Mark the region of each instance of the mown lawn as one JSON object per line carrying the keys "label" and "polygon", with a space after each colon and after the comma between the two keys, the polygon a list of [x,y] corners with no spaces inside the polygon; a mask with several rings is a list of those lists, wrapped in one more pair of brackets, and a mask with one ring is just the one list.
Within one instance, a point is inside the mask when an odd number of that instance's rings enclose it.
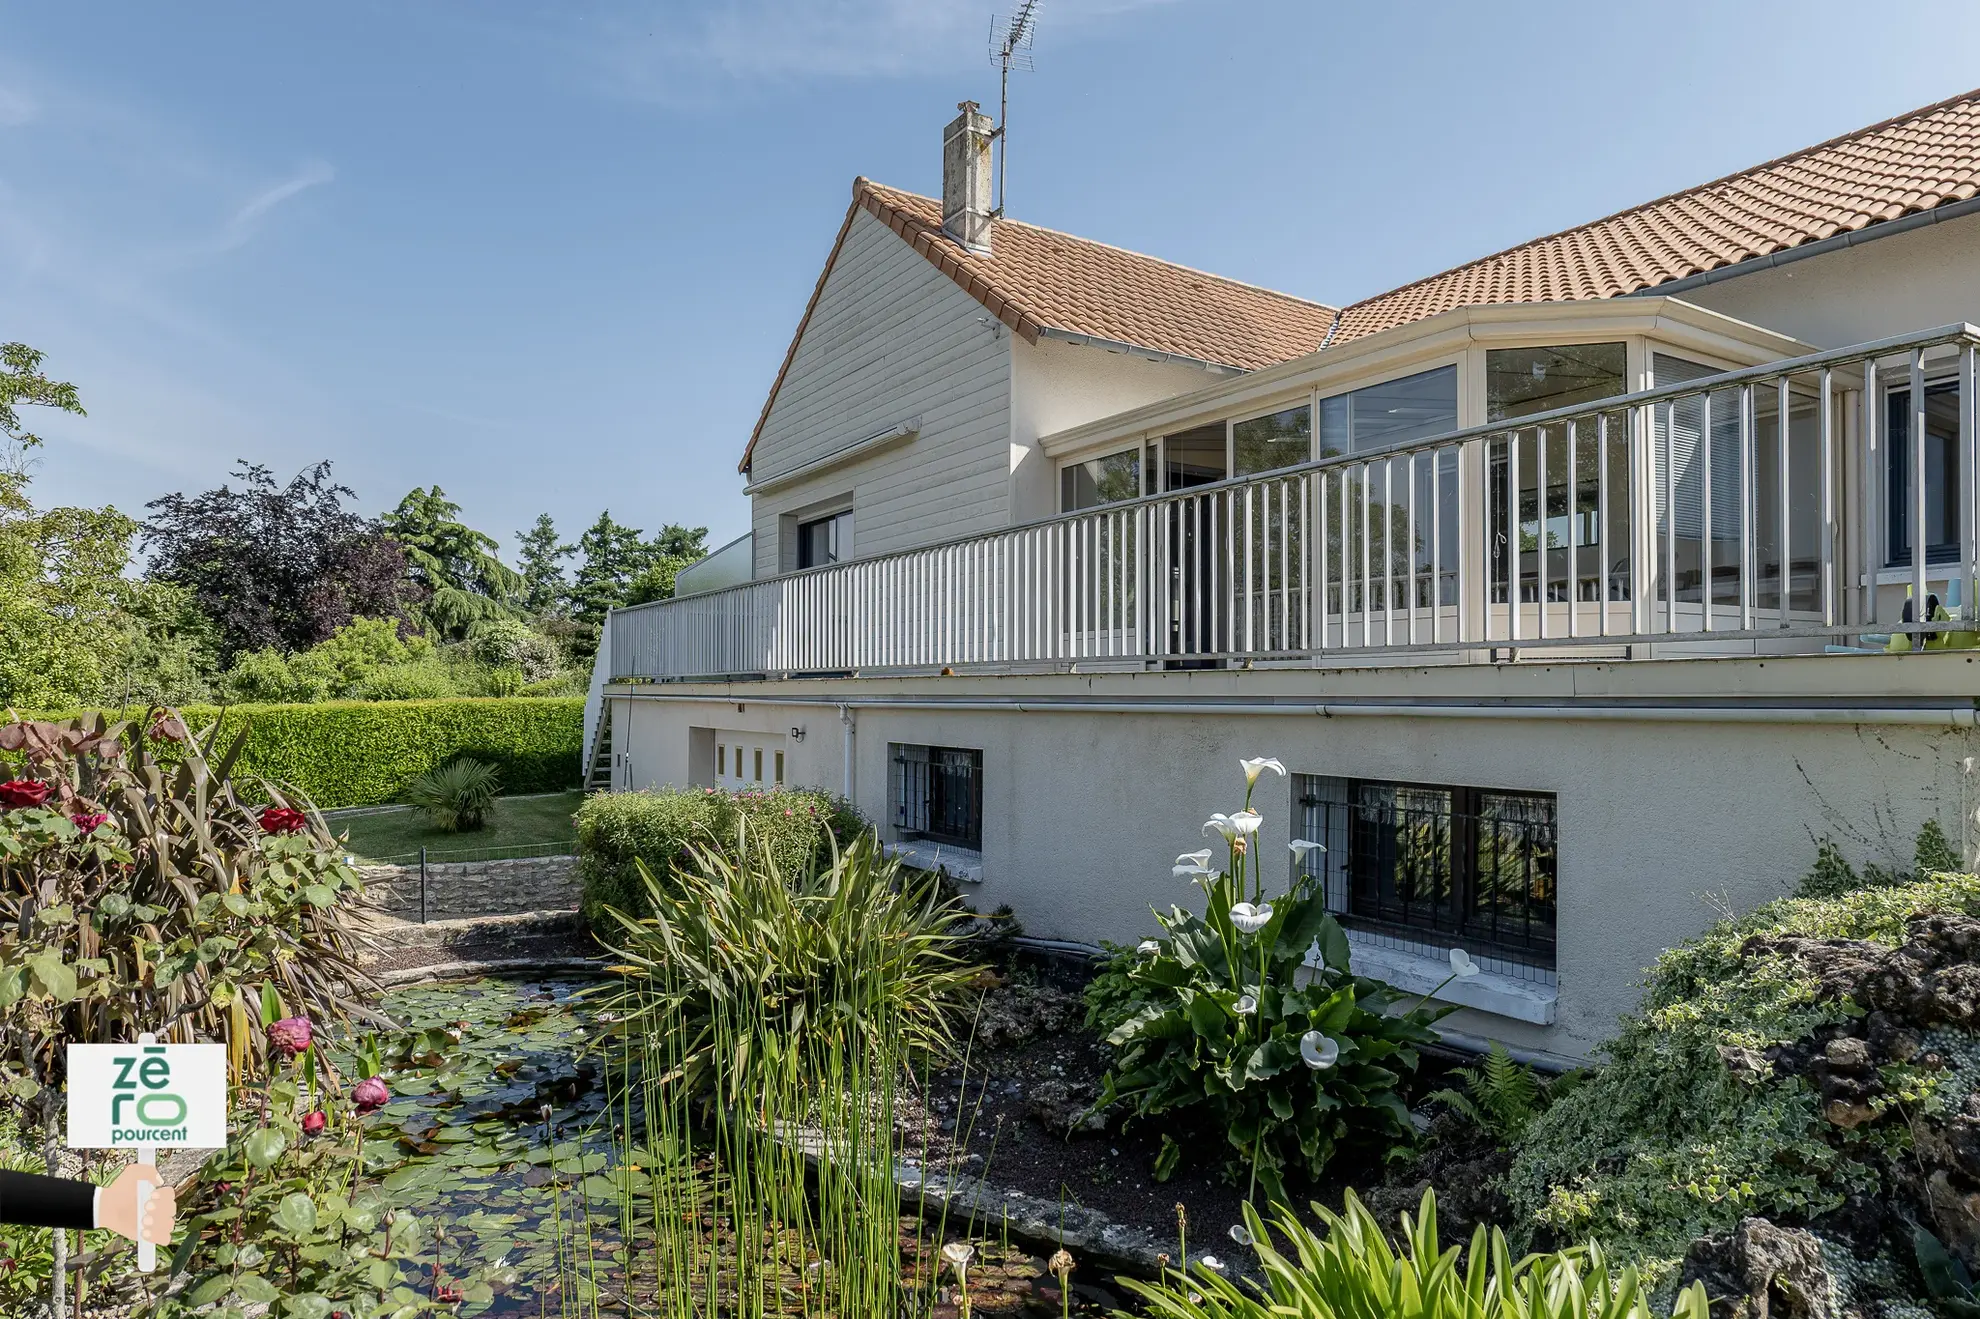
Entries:
{"label": "mown lawn", "polygon": [[[409,809],[370,814],[329,817],[332,832],[347,835],[349,851],[363,861],[415,859],[422,845],[429,849],[429,859],[437,861],[475,859],[475,855],[502,848],[533,849],[529,854],[547,854],[554,849],[539,845],[568,844],[575,838],[572,818],[584,794],[576,790],[551,795],[498,799],[482,831],[448,834],[432,827],[423,814]],[[469,856],[447,856],[466,851]]]}

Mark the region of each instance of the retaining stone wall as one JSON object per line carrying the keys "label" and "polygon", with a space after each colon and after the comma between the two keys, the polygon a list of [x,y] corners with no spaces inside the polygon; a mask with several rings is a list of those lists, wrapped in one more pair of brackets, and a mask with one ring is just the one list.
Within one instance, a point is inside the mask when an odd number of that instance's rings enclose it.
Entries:
{"label": "retaining stone wall", "polygon": [[[428,920],[439,920],[577,908],[581,889],[575,856],[553,857],[428,865]],[[360,866],[367,904],[389,915],[417,921],[420,915],[419,866]]]}

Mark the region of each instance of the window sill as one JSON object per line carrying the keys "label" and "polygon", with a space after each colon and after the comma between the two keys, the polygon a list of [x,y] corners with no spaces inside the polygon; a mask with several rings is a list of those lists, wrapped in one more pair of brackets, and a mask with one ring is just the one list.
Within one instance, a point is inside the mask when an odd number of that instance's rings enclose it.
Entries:
{"label": "window sill", "polygon": [[972,883],[983,883],[983,857],[981,852],[926,840],[911,840],[884,844],[885,856],[899,859],[908,866],[929,871],[942,870],[953,880]]}
{"label": "window sill", "polygon": [[1355,974],[1382,980],[1409,994],[1425,994],[1435,990],[1436,1000],[1536,1025],[1552,1025],[1556,1017],[1557,987],[1487,971],[1469,979],[1453,979],[1439,991],[1438,986],[1451,975],[1448,961],[1396,949],[1357,943],[1352,946],[1351,967]]}

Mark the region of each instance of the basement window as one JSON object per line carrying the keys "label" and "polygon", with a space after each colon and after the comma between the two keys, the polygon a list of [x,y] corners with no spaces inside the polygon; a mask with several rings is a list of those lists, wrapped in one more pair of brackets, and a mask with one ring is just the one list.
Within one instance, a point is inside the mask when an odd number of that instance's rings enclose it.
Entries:
{"label": "basement window", "polygon": [[891,744],[892,777],[891,802],[894,828],[901,839],[925,839],[975,851],[982,850],[982,750],[909,744]]}
{"label": "basement window", "polygon": [[1554,965],[1557,887],[1557,799],[1553,794],[1302,775],[1297,782],[1304,837],[1323,844],[1327,851],[1307,854],[1306,871],[1324,883],[1329,908],[1348,927],[1415,943],[1463,947],[1472,953],[1526,966],[1551,969]]}

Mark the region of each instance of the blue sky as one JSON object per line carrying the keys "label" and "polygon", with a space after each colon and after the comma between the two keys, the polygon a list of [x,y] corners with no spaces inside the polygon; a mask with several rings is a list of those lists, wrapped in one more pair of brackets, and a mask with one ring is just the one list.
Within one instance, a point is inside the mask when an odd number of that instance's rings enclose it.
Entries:
{"label": "blue sky", "polygon": [[[237,457],[288,472],[325,456],[374,512],[414,485],[442,484],[476,524],[507,539],[546,510],[570,539],[604,507],[633,525],[707,524],[718,544],[748,526],[735,464],[860,173],[921,192],[939,190],[939,131],[960,98],[996,99],[985,51],[993,10],[1011,0],[741,0],[653,3],[35,4],[0,0],[0,333],[47,350],[51,371],[79,385],[91,416],[37,423],[50,440],[33,488],[38,501],[139,506],[162,492],[213,486]],[[1467,259],[1748,165],[1980,84],[1980,7],[1972,4],[1338,4],[1260,0],[1044,0],[1033,72],[1015,76],[1009,202],[1014,216],[1333,303],[1359,298]]]}

